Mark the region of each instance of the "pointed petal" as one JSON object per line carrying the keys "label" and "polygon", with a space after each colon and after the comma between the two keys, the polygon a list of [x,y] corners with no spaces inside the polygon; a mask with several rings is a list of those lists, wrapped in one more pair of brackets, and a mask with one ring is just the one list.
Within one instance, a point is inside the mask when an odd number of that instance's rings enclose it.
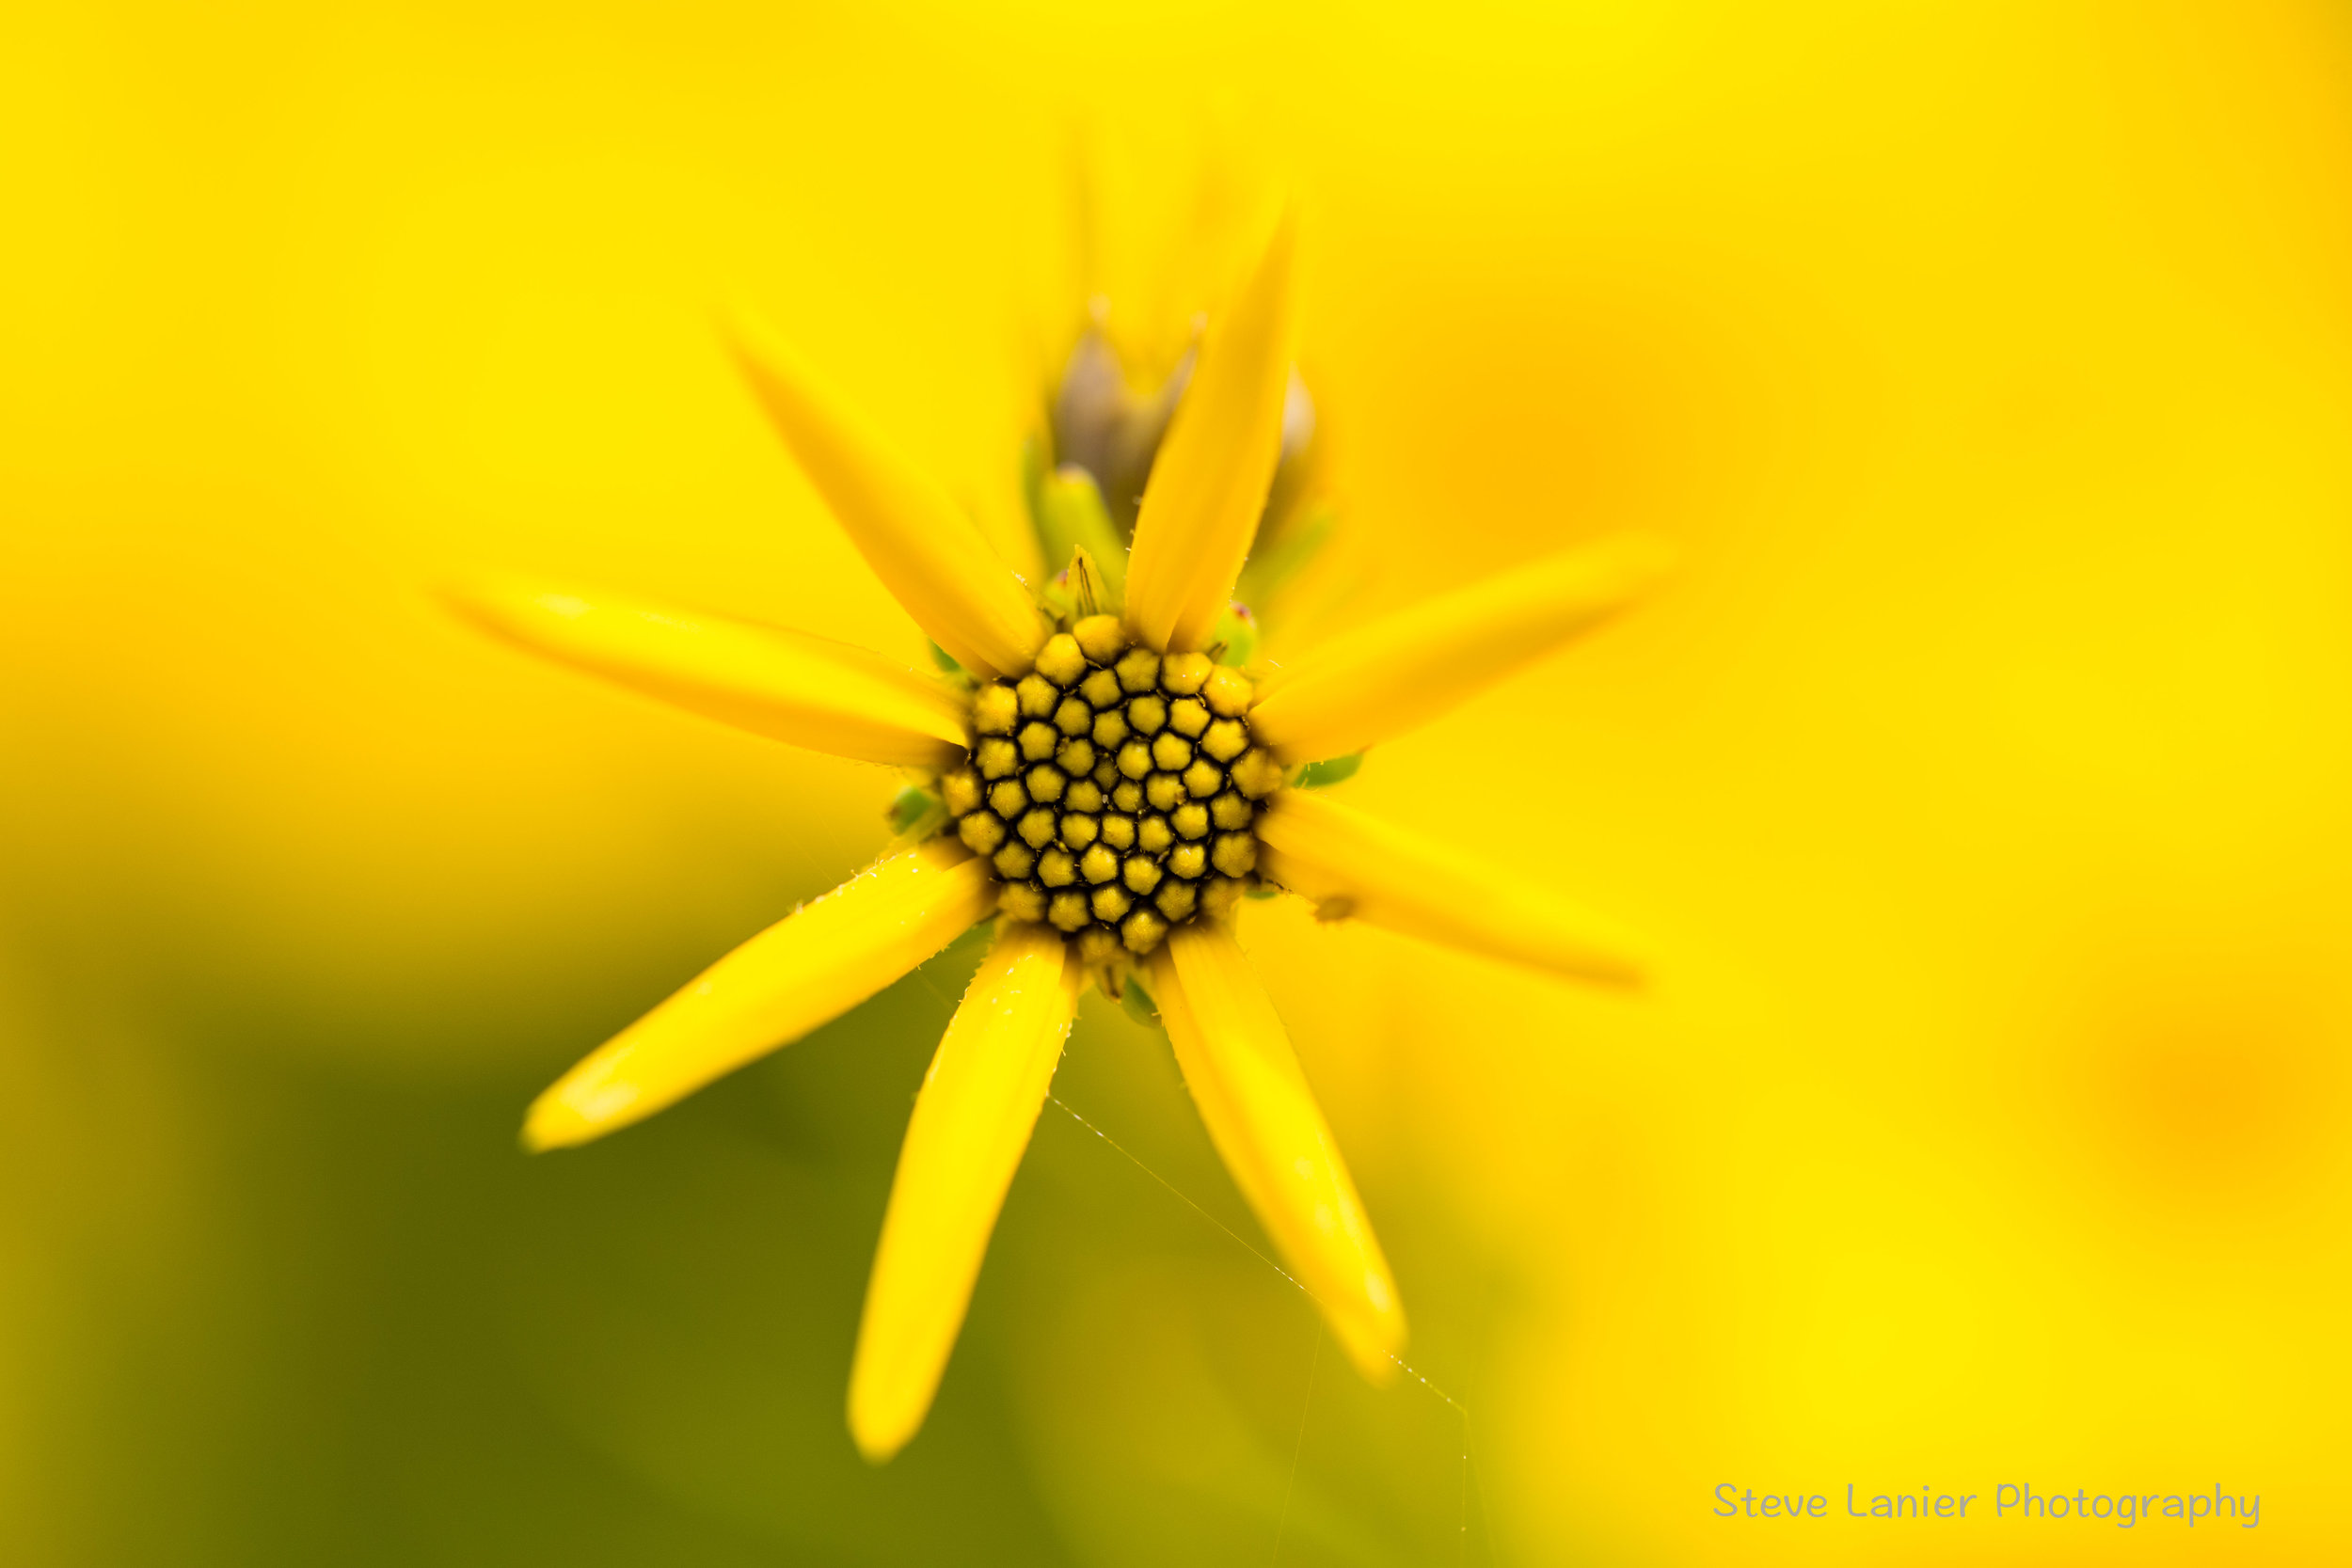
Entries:
{"label": "pointed petal", "polygon": [[920,1429],[956,1341],[993,1226],[1049,1087],[1073,1017],[1074,975],[1065,971],[1063,938],[1050,927],[1009,923],[972,981],[926,1075],[903,1144],[866,1296],[850,1386],[848,1420],[861,1453],[877,1465],[895,1455]]}
{"label": "pointed petal", "polygon": [[1199,365],[1153,464],[1141,502],[1128,573],[1126,614],[1137,640],[1162,651],[1198,649],[1228,609],[1232,587],[1249,549],[1279,455],[1292,352],[1291,275],[1295,221],[1286,213],[1249,278],[1205,339]]}
{"label": "pointed petal", "polygon": [[1249,721],[1254,733],[1290,762],[1306,762],[1344,755],[1421,726],[1634,600],[1661,575],[1672,558],[1663,543],[1648,535],[1625,535],[1522,567],[1342,635],[1263,681]]}
{"label": "pointed petal", "polygon": [[1153,994],[1182,1070],[1211,1136],[1242,1193],[1359,1369],[1373,1382],[1386,1382],[1405,1341],[1405,1322],[1393,1282],[1350,1179],[1279,1019],[1234,939],[1222,926],[1203,921],[1177,928],[1152,959]]}
{"label": "pointed petal", "polygon": [[981,676],[1022,673],[1044,636],[1031,594],[943,488],[880,438],[789,349],[746,317],[730,324],[730,344],[772,420],[809,480],[876,574],[926,633],[961,664]]}
{"label": "pointed petal", "polygon": [[478,624],[523,647],[723,722],[808,749],[890,766],[936,767],[951,762],[966,739],[961,705],[942,684],[864,649],[801,632],[762,626],[601,594],[592,599],[565,592],[504,582],[476,582],[449,590],[454,607]]}
{"label": "pointed petal", "polygon": [[534,1149],[581,1144],[651,1115],[714,1080],[803,1036],[862,1002],[925,960],[992,911],[993,887],[985,865],[947,841],[935,840],[882,862],[753,938],[573,1068],[536,1100],[527,1115],[523,1141]]}
{"label": "pointed petal", "polygon": [[1578,977],[1625,985],[1639,983],[1642,972],[1629,940],[1606,924],[1502,873],[1313,791],[1285,789],[1259,821],[1260,872],[1275,883],[1316,901],[1331,918],[1346,915],[1430,941]]}

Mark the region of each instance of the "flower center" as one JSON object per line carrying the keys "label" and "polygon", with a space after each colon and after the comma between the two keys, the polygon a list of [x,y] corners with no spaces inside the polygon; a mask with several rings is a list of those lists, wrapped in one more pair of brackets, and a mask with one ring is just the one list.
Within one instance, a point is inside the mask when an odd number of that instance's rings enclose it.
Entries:
{"label": "flower center", "polygon": [[998,907],[1010,919],[1049,924],[1076,941],[1081,961],[1093,968],[1155,950],[1174,925],[1226,913],[1249,887],[1258,858],[1256,816],[1283,780],[1280,766],[1253,738],[1246,717],[1253,690],[1246,676],[1199,652],[1166,656],[1129,643],[1118,617],[1095,614],[1050,639],[1025,675],[981,685],[972,696],[973,748],[969,762],[943,779],[943,794],[957,834],[973,852],[988,858],[1001,885]]}

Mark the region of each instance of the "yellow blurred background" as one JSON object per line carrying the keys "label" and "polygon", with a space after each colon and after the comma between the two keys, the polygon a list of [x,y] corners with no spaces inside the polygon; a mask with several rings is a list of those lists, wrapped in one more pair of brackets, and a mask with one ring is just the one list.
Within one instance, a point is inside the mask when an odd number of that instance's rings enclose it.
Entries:
{"label": "yellow blurred background", "polygon": [[[53,5],[0,16],[0,1560],[24,1563],[2333,1562],[2352,1558],[2352,33],[2324,4],[958,8]],[[920,657],[921,641],[822,515],[715,350],[711,307],[752,301],[1010,538],[1020,443],[1091,287],[1159,354],[1208,296],[1237,214],[1283,189],[1307,212],[1304,366],[1339,462],[1354,619],[1613,529],[1664,531],[1689,563],[1659,603],[1373,760],[1347,791],[1389,816],[1508,860],[1650,932],[1663,978],[1647,998],[1604,998],[1263,904],[1245,923],[1397,1266],[1429,1387],[1355,1385],[1290,1287],[1159,1182],[1253,1239],[1158,1042],[1108,1011],[1083,1018],[1057,1092],[1149,1170],[1048,1106],[929,1431],[888,1470],[856,1462],[838,1414],[857,1303],[908,1100],[973,953],[959,947],[855,1015],[648,1125],[580,1153],[526,1160],[513,1132],[532,1090],[704,962],[875,852],[892,777],[739,736],[512,656],[437,610],[434,583],[487,565],[771,618]],[[2261,1526],[1837,1518],[1857,1492],[2259,1493]],[[1821,1522],[1719,1517],[1720,1483],[1832,1496]]]}

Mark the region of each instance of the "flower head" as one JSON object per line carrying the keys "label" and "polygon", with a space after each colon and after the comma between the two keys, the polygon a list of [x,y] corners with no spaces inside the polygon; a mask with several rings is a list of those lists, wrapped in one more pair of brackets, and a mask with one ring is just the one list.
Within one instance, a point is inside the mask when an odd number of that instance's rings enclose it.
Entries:
{"label": "flower head", "polygon": [[[1084,986],[1156,1008],[1204,1123],[1242,1193],[1362,1374],[1384,1381],[1405,1341],[1399,1295],[1353,1184],[1277,1016],[1232,932],[1237,905],[1253,893],[1301,894],[1327,919],[1353,918],[1559,974],[1623,984],[1637,976],[1623,938],[1542,890],[1365,816],[1323,793],[1366,748],[1425,722],[1629,601],[1662,563],[1650,541],[1615,541],[1518,571],[1352,631],[1280,669],[1253,663],[1254,626],[1233,593],[1312,417],[1292,366],[1292,223],[1286,218],[1166,388],[1137,397],[1101,337],[1082,340],[1055,403],[1063,466],[1033,472],[1031,516],[1057,576],[1031,586],[1002,562],[943,488],[900,456],[787,348],[748,322],[733,330],[738,357],[787,445],[857,547],[952,666],[928,674],[841,642],[614,598],[509,586],[475,586],[458,596],[477,621],[517,642],[693,710],[795,744],[910,770],[914,780],[893,809],[901,843],[860,876],[753,938],[574,1068],[531,1107],[524,1136],[537,1149],[581,1143],[628,1125],[859,1005],[983,920],[998,928],[924,1080],[890,1196],[850,1382],[850,1426],[869,1459],[888,1459],[919,1429],[958,1334],[992,1227],[1040,1112]],[[1471,789],[1502,770],[1465,768]]]}

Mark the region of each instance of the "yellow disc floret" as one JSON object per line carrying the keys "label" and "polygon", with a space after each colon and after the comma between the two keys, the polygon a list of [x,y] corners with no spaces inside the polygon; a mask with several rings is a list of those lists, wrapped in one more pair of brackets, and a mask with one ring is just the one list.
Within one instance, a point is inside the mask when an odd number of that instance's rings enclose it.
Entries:
{"label": "yellow disc floret", "polygon": [[1247,714],[1253,692],[1248,677],[1199,652],[1165,656],[1130,642],[1117,616],[1091,615],[1047,641],[1029,670],[980,686],[972,696],[971,758],[942,782],[952,833],[989,863],[999,883],[999,911],[1009,920],[1051,925],[1073,939],[1088,969],[1114,974],[1157,948],[1174,927],[1228,913],[1252,882],[1258,857],[1257,815],[1282,782],[1281,767],[1250,735]]}

